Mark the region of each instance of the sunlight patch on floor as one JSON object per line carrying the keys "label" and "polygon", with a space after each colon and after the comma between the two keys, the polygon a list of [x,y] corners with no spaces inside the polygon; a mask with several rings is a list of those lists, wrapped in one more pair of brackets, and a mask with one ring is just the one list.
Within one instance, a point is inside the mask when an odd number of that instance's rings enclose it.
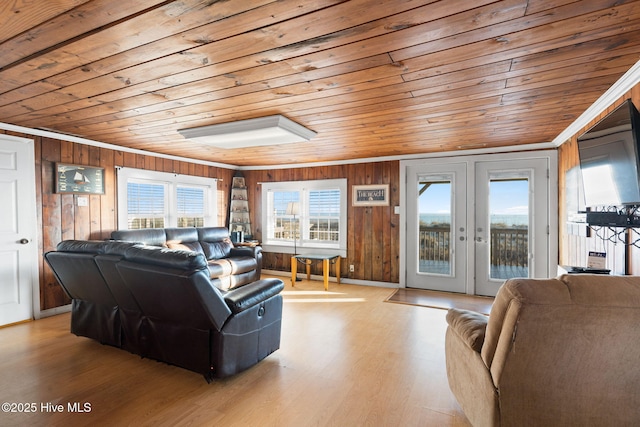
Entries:
{"label": "sunlight patch on floor", "polygon": [[283,291],[280,293],[284,296],[288,296],[309,295],[345,295],[345,293],[338,292],[324,291],[297,291],[293,290],[295,291]]}
{"label": "sunlight patch on floor", "polygon": [[326,303],[347,302],[366,302],[366,299],[362,298],[302,298],[300,299],[284,299],[284,304],[293,303]]}

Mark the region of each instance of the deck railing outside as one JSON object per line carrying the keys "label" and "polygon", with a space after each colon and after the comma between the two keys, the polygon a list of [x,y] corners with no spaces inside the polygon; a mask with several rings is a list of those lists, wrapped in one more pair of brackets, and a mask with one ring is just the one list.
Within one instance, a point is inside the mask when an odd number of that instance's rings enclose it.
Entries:
{"label": "deck railing outside", "polygon": [[500,266],[508,266],[523,267],[528,265],[528,228],[500,227],[491,227],[491,265]]}
{"label": "deck railing outside", "polygon": [[[491,265],[499,267],[528,267],[528,227],[521,227],[495,226],[491,228]],[[423,261],[440,262],[448,262],[450,250],[450,227],[447,225],[434,225],[426,226],[422,225],[419,236],[419,260]]]}

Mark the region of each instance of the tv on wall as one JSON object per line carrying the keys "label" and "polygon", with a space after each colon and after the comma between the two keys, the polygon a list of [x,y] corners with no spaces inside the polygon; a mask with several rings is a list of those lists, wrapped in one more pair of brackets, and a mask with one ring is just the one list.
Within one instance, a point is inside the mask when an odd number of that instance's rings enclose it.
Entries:
{"label": "tv on wall", "polygon": [[630,99],[626,101],[594,125],[578,138],[578,149],[586,207],[611,206],[640,205],[640,147],[640,114]]}

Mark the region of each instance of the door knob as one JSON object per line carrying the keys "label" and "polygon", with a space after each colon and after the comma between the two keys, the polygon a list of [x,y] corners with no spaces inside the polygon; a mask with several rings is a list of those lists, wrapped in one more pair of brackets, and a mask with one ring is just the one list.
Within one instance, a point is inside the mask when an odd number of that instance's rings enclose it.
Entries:
{"label": "door knob", "polygon": [[29,242],[30,241],[26,238],[23,238],[19,240],[19,243],[22,244],[28,244]]}

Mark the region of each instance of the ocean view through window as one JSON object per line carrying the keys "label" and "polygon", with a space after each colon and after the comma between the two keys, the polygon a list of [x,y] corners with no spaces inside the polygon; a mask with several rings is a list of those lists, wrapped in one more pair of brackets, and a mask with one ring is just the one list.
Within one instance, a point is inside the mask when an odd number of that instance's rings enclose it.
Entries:
{"label": "ocean view through window", "polygon": [[[489,273],[491,279],[502,280],[514,277],[529,277],[529,265],[529,180],[518,178],[516,179],[490,179],[489,196],[490,213],[487,224],[476,224],[478,228],[489,229],[488,242],[490,246]],[[442,275],[450,275],[452,270],[451,258],[452,240],[451,189],[450,183],[445,180],[436,180],[432,182],[419,182],[419,245],[418,264],[419,272]]]}
{"label": "ocean view through window", "polygon": [[[290,253],[339,254],[346,257],[346,239],[347,221],[346,210],[347,192],[345,179],[263,183],[262,199],[263,207],[263,224],[265,224],[262,240],[264,250],[273,252]],[[294,213],[288,211],[288,206],[293,203],[298,204],[298,210]]]}

